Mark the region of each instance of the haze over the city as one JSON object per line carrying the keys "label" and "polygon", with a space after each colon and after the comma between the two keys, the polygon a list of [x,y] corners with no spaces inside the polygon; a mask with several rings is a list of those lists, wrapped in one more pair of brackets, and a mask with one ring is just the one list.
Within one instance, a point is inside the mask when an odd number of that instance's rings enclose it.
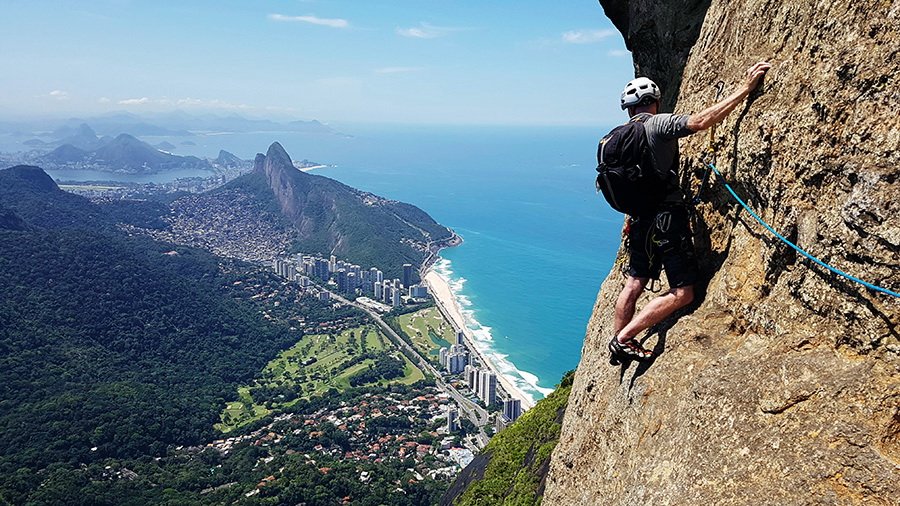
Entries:
{"label": "haze over the city", "polygon": [[40,1],[5,3],[0,21],[0,69],[0,118],[59,117],[126,111],[137,114],[179,110],[260,117],[362,122],[533,124],[595,124],[619,114],[617,100],[623,78],[631,75],[631,59],[620,37],[595,1],[555,2],[528,0],[514,3],[413,1],[365,2],[342,0],[153,2],[121,0],[62,2]]}

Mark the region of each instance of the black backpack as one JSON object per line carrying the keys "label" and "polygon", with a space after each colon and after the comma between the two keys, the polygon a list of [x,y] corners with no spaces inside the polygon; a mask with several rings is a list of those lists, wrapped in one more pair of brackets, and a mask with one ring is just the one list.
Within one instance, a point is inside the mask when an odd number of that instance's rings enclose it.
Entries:
{"label": "black backpack", "polygon": [[600,140],[597,156],[598,160],[596,186],[614,210],[633,216],[654,214],[665,198],[667,183],[659,176],[643,123],[651,115],[641,114],[625,124],[617,127]]}

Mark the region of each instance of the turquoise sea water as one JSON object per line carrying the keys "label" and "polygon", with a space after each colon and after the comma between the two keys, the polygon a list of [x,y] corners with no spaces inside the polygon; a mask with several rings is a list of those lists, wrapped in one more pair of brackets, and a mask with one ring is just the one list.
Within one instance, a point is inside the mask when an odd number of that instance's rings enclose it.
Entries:
{"label": "turquoise sea water", "polygon": [[181,146],[178,138],[153,138],[152,143],[168,140],[179,146],[178,153],[215,157],[220,147],[248,159],[277,139],[293,158],[337,165],[315,171],[357,188],[420,206],[439,222],[454,229],[466,241],[459,247],[443,251],[437,270],[449,277],[478,341],[501,362],[500,367],[536,399],[550,391],[565,372],[578,364],[585,329],[600,284],[610,270],[619,239],[622,217],[611,210],[593,189],[596,143],[609,126],[590,127],[415,127],[346,125],[337,128],[351,136],[306,136],[273,132],[192,136],[196,146]]}

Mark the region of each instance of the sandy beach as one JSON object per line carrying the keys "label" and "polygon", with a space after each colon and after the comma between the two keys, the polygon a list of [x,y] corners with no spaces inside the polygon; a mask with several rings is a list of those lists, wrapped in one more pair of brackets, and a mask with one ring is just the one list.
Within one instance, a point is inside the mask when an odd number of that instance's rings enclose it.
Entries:
{"label": "sandy beach", "polygon": [[470,351],[478,356],[480,362],[490,369],[497,377],[502,388],[512,397],[521,400],[522,410],[529,409],[535,405],[531,397],[522,392],[511,380],[502,374],[496,366],[477,347],[470,331],[467,327],[460,307],[453,294],[447,280],[432,269],[429,269],[423,279],[437,303],[452,320],[452,324],[457,328],[462,330],[465,336],[466,343]]}

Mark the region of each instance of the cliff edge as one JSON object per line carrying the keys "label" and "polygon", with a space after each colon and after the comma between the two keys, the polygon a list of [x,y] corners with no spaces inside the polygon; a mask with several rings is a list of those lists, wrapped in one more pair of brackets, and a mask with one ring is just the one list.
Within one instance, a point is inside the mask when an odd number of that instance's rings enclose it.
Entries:
{"label": "cliff edge", "polygon": [[[658,504],[895,504],[900,488],[900,302],[829,273],[774,239],[732,200],[719,182],[714,182],[698,208],[694,228],[705,281],[693,306],[647,334],[645,345],[662,353],[651,365],[607,366],[606,343],[611,335],[614,301],[623,284],[620,260],[603,283],[588,328],[558,446],[553,453],[543,505]],[[900,63],[900,0],[871,2],[738,0],[600,0],[605,11],[624,36],[638,73],[657,80],[666,96],[664,109],[696,113],[713,102],[715,82],[726,82],[726,95],[751,63],[764,59],[774,64],[761,89],[719,126],[715,141],[719,167],[740,196],[779,232],[833,266],[890,290],[900,290]],[[708,138],[706,133],[682,140],[683,184],[696,192]]]}

